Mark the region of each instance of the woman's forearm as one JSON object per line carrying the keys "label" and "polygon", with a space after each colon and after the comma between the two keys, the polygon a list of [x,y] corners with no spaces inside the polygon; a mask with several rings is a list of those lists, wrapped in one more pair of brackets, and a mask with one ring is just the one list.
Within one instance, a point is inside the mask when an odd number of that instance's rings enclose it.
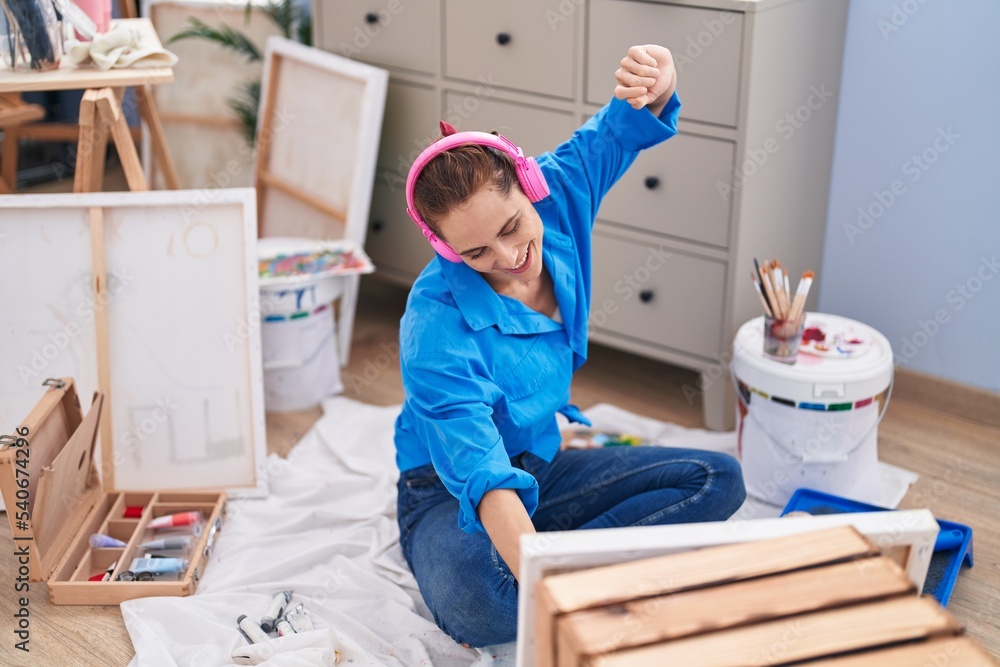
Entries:
{"label": "woman's forearm", "polygon": [[528,514],[516,491],[512,489],[494,489],[486,493],[481,500],[477,510],[479,517],[498,552],[516,578],[519,574],[520,557],[519,546],[520,536],[524,534],[532,534],[536,532]]}

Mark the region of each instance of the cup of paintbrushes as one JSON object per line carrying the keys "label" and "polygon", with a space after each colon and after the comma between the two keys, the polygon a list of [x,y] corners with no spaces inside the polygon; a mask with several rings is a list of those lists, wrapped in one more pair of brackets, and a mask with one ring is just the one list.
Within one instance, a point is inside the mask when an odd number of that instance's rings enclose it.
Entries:
{"label": "cup of paintbrushes", "polygon": [[765,314],[764,321],[764,356],[769,359],[791,365],[796,363],[804,328],[805,316],[801,315],[794,320],[779,319]]}
{"label": "cup of paintbrushes", "polygon": [[3,15],[2,20],[3,33],[0,37],[0,52],[5,65],[13,70],[26,70],[43,71],[58,68],[62,53],[62,38],[59,23],[51,0],[0,0],[0,11]]}

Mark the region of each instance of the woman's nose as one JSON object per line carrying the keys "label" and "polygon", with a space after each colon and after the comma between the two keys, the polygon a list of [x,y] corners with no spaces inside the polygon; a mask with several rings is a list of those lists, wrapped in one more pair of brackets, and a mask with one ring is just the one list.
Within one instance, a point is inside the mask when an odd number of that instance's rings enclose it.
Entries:
{"label": "woman's nose", "polygon": [[513,268],[520,259],[520,253],[517,247],[513,245],[505,247],[504,252],[504,268]]}

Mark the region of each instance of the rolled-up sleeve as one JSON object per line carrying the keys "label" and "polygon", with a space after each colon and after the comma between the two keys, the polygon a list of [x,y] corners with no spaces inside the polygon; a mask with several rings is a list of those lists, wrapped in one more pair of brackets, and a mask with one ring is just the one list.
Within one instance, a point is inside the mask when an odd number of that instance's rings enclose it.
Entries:
{"label": "rolled-up sleeve", "polygon": [[459,526],[467,533],[486,532],[477,515],[478,504],[487,492],[494,489],[507,488],[516,490],[529,515],[534,513],[538,500],[538,485],[533,476],[511,464],[499,432],[493,420],[493,406],[503,396],[498,386],[478,375],[467,360],[457,356],[440,353],[425,356],[418,362],[408,364],[403,374],[408,406],[412,411],[414,433],[427,445],[434,468],[447,489],[459,502]]}

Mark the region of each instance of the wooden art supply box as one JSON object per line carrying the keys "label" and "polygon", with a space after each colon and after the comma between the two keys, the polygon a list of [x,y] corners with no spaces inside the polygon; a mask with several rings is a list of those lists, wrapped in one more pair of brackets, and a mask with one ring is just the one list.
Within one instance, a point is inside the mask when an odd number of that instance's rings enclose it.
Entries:
{"label": "wooden art supply box", "polygon": [[[87,416],[83,415],[73,379],[47,380],[48,390],[14,433],[5,437],[0,456],[0,484],[14,539],[14,547],[21,564],[27,564],[29,581],[46,581],[53,605],[109,605],[147,596],[185,596],[194,593],[223,520],[226,503],[226,492],[166,490],[134,492],[103,488],[93,456],[105,397],[97,391]],[[154,517],[199,509],[203,517],[202,530],[187,552],[188,566],[177,581],[118,581],[117,576],[128,569],[134,558],[140,556],[140,543],[162,537],[146,527]],[[103,533],[126,543],[124,548],[90,548],[89,537],[95,533]],[[117,563],[108,581],[89,581],[90,577],[104,573],[113,563]],[[140,517],[125,516],[128,506],[142,506]]]}

